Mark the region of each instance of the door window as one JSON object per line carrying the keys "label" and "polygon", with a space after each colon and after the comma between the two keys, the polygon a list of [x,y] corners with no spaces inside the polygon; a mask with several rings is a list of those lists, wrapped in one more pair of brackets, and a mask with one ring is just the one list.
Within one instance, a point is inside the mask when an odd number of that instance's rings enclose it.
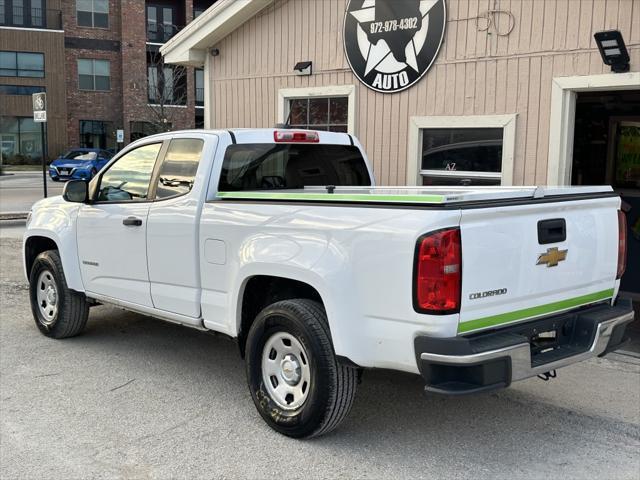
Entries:
{"label": "door window", "polygon": [[161,166],[159,174],[156,195],[156,199],[162,199],[185,194],[191,192],[195,178],[204,143],[202,139],[173,139],[170,144]]}
{"label": "door window", "polygon": [[105,172],[101,178],[97,197],[98,201],[122,202],[127,201],[144,201],[148,199],[150,181],[157,156],[161,148],[161,142],[140,147],[124,155]]}

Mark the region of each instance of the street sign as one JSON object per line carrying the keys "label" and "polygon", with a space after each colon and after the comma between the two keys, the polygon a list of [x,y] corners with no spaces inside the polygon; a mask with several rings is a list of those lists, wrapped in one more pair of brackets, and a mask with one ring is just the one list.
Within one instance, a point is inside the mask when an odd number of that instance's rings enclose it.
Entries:
{"label": "street sign", "polygon": [[116,132],[116,139],[117,143],[123,143],[124,141],[124,130],[122,129],[117,129]]}
{"label": "street sign", "polygon": [[34,122],[40,123],[42,153],[41,157],[42,165],[43,188],[44,198],[47,198],[47,173],[46,175],[47,167],[46,163],[47,157],[47,140],[45,136],[45,124],[47,120],[46,109],[46,93],[42,92],[43,93],[36,93],[32,94],[33,116]]}
{"label": "street sign", "polygon": [[33,114],[34,122],[41,123],[47,121],[46,110],[46,93],[42,92],[43,93],[38,93],[32,94]]}

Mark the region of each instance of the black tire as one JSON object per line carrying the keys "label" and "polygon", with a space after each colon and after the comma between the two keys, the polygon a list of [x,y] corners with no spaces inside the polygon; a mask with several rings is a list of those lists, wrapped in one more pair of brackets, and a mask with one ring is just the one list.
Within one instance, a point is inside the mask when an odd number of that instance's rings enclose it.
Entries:
{"label": "black tire", "polygon": [[[257,409],[267,424],[280,433],[295,438],[308,438],[324,434],[336,428],[348,414],[354,401],[358,376],[357,368],[341,364],[335,356],[325,311],[322,305],[317,302],[305,299],[296,299],[277,302],[265,308],[256,318],[249,331],[246,347],[246,368],[249,388]],[[310,371],[310,379],[306,398],[300,407],[293,409],[283,409],[271,395],[264,381],[262,371],[263,352],[265,345],[277,332],[283,332],[295,338],[304,348]]]}
{"label": "black tire", "polygon": [[[30,274],[30,300],[33,317],[38,328],[46,336],[58,339],[75,336],[82,332],[88,319],[89,305],[84,294],[73,291],[68,288],[58,250],[49,250],[38,255],[33,264]],[[55,289],[55,314],[48,318],[41,310],[38,298],[38,289],[43,290],[45,278]]]}

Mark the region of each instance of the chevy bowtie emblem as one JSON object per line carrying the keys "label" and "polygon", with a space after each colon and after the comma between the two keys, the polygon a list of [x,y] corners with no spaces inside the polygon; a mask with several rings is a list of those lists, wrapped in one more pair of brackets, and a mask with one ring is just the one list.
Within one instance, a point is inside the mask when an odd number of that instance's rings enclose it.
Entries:
{"label": "chevy bowtie emblem", "polygon": [[568,250],[560,250],[556,247],[546,249],[546,253],[540,254],[537,261],[537,265],[545,264],[549,267],[557,266],[559,262],[566,260]]}

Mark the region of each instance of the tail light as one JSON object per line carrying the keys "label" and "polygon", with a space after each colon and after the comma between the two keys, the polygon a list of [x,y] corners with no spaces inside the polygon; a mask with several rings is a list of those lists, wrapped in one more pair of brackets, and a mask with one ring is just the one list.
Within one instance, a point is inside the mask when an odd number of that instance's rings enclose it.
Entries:
{"label": "tail light", "polygon": [[457,313],[460,309],[461,287],[461,242],[460,231],[457,227],[432,232],[421,237],[417,242],[414,272],[414,309],[420,313],[439,314]]}
{"label": "tail light", "polygon": [[619,229],[618,234],[618,255],[617,272],[616,279],[620,279],[623,275],[625,271],[626,267],[627,253],[627,223],[625,213],[620,210],[618,212],[618,225]]}
{"label": "tail light", "polygon": [[278,143],[284,142],[289,143],[319,143],[319,136],[318,132],[312,131],[303,131],[281,130],[275,130],[274,133],[274,141]]}

